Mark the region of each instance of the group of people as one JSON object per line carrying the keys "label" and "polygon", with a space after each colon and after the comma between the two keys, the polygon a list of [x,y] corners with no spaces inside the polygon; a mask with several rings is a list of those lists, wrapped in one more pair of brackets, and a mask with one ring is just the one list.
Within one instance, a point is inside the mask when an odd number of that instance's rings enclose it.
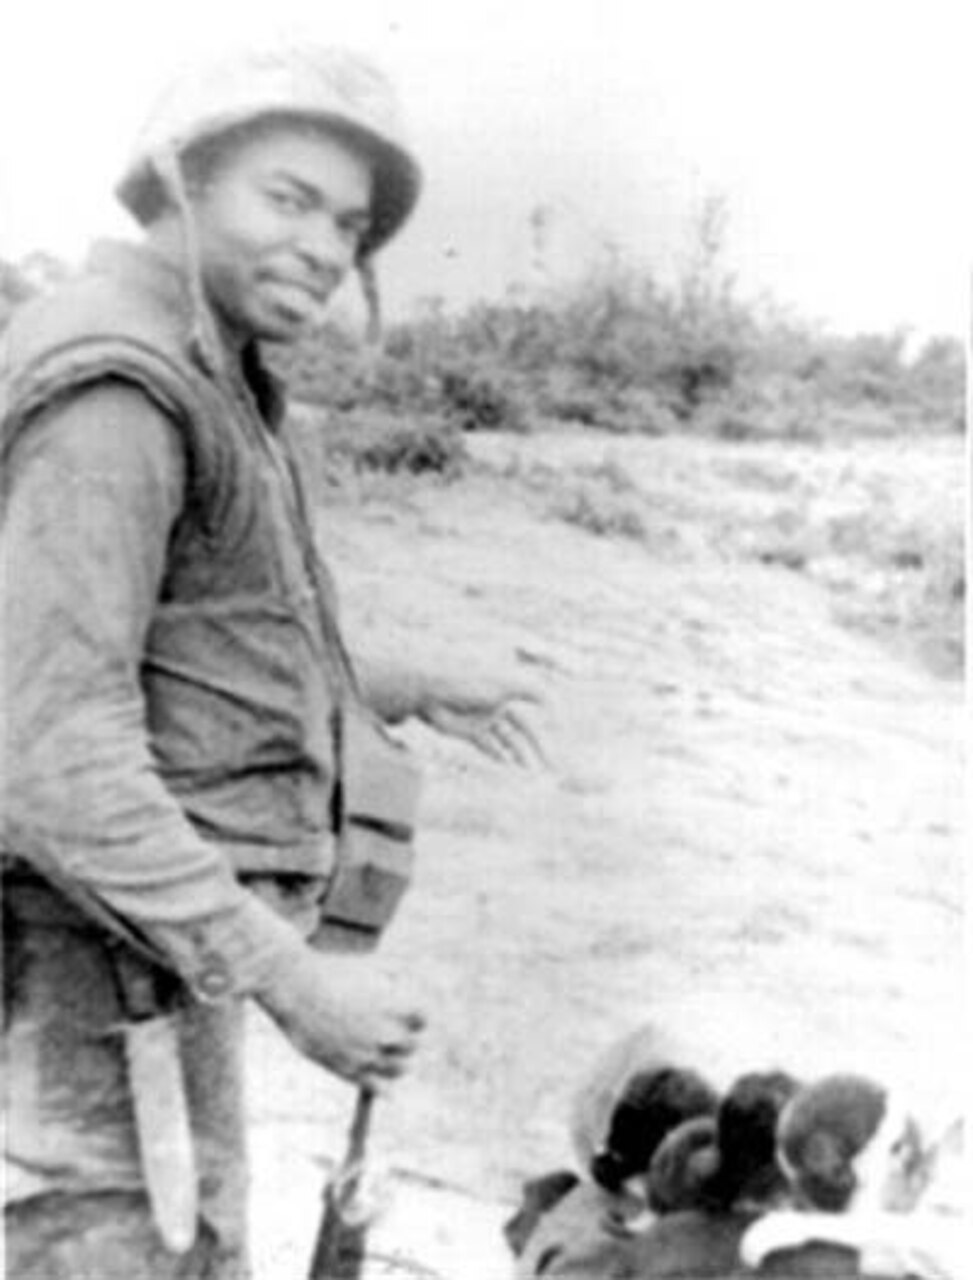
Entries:
{"label": "group of people", "polygon": [[[264,361],[265,345],[293,343],[314,329],[341,281],[356,272],[377,315],[376,256],[404,225],[418,199],[422,177],[386,77],[353,53],[308,47],[230,59],[179,79],[146,124],[116,190],[142,236],[98,246],[80,276],[17,310],[0,342],[3,827],[6,1274],[13,1280],[248,1280],[241,1008],[248,997],[265,1009],[301,1054],[371,1093],[405,1072],[424,1033],[424,1017],[403,981],[357,953],[376,942],[408,883],[416,778],[403,750],[382,728],[413,716],[502,760],[522,761],[540,752],[517,678],[482,679],[426,645],[422,654],[348,652],[298,462],[286,440],[284,391]],[[872,1235],[855,1235],[863,1196],[902,1275],[956,1280],[956,1270],[928,1268],[920,1237],[882,1232],[902,1206],[887,1190],[888,1174],[906,1197],[918,1196],[925,1166],[915,1130],[876,1083],[846,1076],[805,1085],[778,1071],[747,1073],[722,1094],[684,1062],[643,1063],[603,1115],[582,1170],[542,1180],[509,1232],[520,1276],[657,1276],[846,1274],[799,1269],[807,1252],[830,1251],[865,1275]]]}
{"label": "group of people", "polygon": [[961,1280],[966,1274],[962,1205],[963,1125],[959,1116],[932,1137],[889,1088],[865,1075],[841,1072],[804,1082],[779,1069],[746,1071],[721,1092],[694,1067],[653,1049],[653,1029],[645,1028],[615,1045],[582,1089],[575,1107],[573,1139],[581,1170],[557,1170],[526,1183],[522,1205],[504,1228],[518,1280],[546,1277],[579,1280],[739,1280],[746,1276],[902,1280]]}

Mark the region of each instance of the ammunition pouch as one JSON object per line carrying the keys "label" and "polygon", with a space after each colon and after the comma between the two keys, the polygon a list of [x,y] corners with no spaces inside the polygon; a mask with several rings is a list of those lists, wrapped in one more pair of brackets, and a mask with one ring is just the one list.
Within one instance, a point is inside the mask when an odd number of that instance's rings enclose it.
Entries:
{"label": "ammunition pouch", "polygon": [[310,943],[321,950],[367,950],[376,946],[411,882],[414,860],[414,840],[420,789],[420,771],[409,750],[386,732],[380,722],[355,699],[350,699],[344,711],[340,739],[340,782],[336,790],[336,849],[333,873],[321,905],[320,923]]}

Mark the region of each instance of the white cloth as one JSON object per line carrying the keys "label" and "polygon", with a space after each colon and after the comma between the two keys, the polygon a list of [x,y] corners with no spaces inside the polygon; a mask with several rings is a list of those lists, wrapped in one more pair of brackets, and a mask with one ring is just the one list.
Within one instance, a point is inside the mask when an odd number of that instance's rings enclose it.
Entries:
{"label": "white cloth", "polygon": [[770,1213],[751,1226],[741,1243],[741,1257],[750,1268],[757,1269],[772,1254],[785,1250],[795,1250],[815,1242],[839,1245],[856,1250],[859,1255],[859,1268],[863,1276],[918,1277],[922,1280],[964,1280],[968,1273],[963,1215],[954,1213],[919,1210],[906,1214],[875,1212],[864,1213],[824,1213],[789,1210]]}

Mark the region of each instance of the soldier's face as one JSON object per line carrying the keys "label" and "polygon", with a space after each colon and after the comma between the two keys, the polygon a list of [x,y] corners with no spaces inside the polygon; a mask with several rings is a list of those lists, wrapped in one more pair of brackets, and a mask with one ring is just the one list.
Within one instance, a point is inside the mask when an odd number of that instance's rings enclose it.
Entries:
{"label": "soldier's face", "polygon": [[203,281],[209,299],[234,338],[290,342],[320,321],[326,304],[354,264],[371,215],[372,175],[365,157],[337,137],[286,123],[232,143],[211,166],[204,182],[191,191]]}

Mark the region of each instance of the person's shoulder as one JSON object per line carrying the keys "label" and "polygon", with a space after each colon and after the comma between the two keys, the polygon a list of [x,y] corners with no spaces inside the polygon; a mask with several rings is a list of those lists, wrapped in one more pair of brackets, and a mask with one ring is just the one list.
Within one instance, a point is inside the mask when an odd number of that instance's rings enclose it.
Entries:
{"label": "person's shoulder", "polygon": [[3,334],[5,365],[10,376],[28,372],[40,362],[76,363],[94,359],[104,362],[113,352],[128,359],[169,357],[172,362],[182,364],[186,350],[187,325],[182,286],[177,276],[150,252],[137,244],[102,244],[93,251],[86,266],[20,304],[9,319]]}
{"label": "person's shoulder", "polygon": [[523,1185],[521,1203],[503,1225],[503,1233],[513,1254],[519,1256],[538,1225],[579,1183],[578,1175],[571,1170],[559,1169],[527,1180]]}
{"label": "person's shoulder", "polygon": [[61,436],[67,438],[73,434],[82,435],[89,445],[102,438],[114,448],[130,442],[134,445],[157,436],[174,437],[177,424],[171,414],[139,383],[109,373],[102,377],[70,388],[49,404],[39,416],[37,435]]}
{"label": "person's shoulder", "polygon": [[161,415],[173,423],[197,423],[198,445],[208,458],[220,448],[219,413],[214,413],[214,395],[190,353],[189,327],[179,299],[180,279],[171,269],[135,244],[116,255],[93,259],[89,268],[18,307],[0,338],[0,416],[7,445],[18,439],[25,425],[53,412],[63,419],[62,408],[90,407],[94,395],[104,416],[148,421]]}
{"label": "person's shoulder", "polygon": [[31,476],[41,485],[51,484],[53,477],[69,477],[74,487],[95,486],[103,503],[112,491],[127,505],[143,503],[149,494],[166,490],[174,504],[181,500],[186,472],[179,424],[141,386],[116,379],[107,379],[73,388],[41,409],[5,459],[5,487],[11,494]]}
{"label": "person's shoulder", "polygon": [[627,1247],[628,1237],[620,1237],[609,1219],[612,1198],[595,1185],[581,1179],[539,1220],[524,1249],[518,1275],[524,1277],[544,1276],[561,1277],[591,1276],[599,1277],[607,1274],[608,1263]]}
{"label": "person's shoulder", "polygon": [[[775,1250],[766,1257],[757,1269],[745,1273],[766,1280],[858,1280],[862,1275],[857,1251],[847,1246],[825,1241],[808,1241],[799,1245]],[[882,1276],[875,1274],[875,1280],[883,1280]]]}
{"label": "person's shoulder", "polygon": [[739,1267],[739,1246],[744,1233],[753,1220],[753,1215],[736,1213],[711,1213],[701,1210],[684,1210],[660,1216],[644,1235],[633,1240],[630,1249],[632,1260],[631,1275],[661,1280],[665,1277],[721,1277],[734,1275]]}

